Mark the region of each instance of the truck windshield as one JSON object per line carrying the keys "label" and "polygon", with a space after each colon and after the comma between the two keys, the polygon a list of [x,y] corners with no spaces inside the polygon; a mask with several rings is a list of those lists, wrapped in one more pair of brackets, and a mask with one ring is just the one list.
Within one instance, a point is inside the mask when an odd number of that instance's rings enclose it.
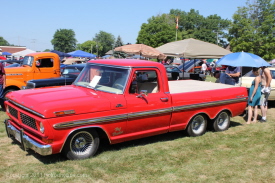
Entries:
{"label": "truck windshield", "polygon": [[75,81],[73,85],[81,86],[93,89],[110,93],[122,94],[124,91],[127,81],[129,74],[129,69],[127,68],[120,68],[108,66],[97,65],[87,64]]}
{"label": "truck windshield", "polygon": [[25,65],[32,66],[32,65],[34,58],[31,56],[25,56],[23,60],[23,64],[21,65]]}

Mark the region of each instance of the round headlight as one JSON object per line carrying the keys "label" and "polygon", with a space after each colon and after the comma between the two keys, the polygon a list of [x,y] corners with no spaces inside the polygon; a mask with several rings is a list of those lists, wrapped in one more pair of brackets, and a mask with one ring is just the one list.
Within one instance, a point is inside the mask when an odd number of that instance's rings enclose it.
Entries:
{"label": "round headlight", "polygon": [[42,122],[40,122],[40,132],[43,133],[44,133],[44,127]]}

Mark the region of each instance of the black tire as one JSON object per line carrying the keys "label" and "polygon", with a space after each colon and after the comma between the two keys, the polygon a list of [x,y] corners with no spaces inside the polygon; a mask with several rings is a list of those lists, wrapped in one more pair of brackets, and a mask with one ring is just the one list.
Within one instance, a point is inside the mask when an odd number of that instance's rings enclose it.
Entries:
{"label": "black tire", "polygon": [[18,91],[15,89],[8,89],[8,90],[4,92],[3,97],[4,100],[6,100],[6,95],[11,92],[14,91]]}
{"label": "black tire", "polygon": [[230,114],[229,116],[228,112],[222,111],[224,112],[219,113],[217,117],[214,120],[213,125],[214,131],[223,131],[227,130],[230,126]]}
{"label": "black tire", "polygon": [[72,160],[76,160],[89,158],[94,155],[97,151],[99,146],[100,141],[99,138],[97,131],[93,129],[89,130],[86,130],[78,131],[74,133],[68,138],[62,151],[62,152],[68,159]]}
{"label": "black tire", "polygon": [[194,137],[203,135],[206,131],[207,127],[207,120],[205,116],[200,114],[195,116],[190,120],[190,121],[187,128],[187,134],[190,136]]}

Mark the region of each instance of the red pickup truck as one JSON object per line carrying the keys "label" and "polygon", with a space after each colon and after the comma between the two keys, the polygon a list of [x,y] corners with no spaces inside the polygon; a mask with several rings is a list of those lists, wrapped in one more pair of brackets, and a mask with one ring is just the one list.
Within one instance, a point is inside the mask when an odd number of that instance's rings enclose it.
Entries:
{"label": "red pickup truck", "polygon": [[[9,93],[5,103],[9,119],[5,120],[7,135],[20,142],[24,149],[31,149],[43,156],[62,152],[68,159],[82,159],[91,157],[96,153],[101,139],[106,138],[112,144],[174,131],[185,130],[191,136],[203,135],[210,126],[216,131],[223,131],[228,129],[230,125],[230,117],[240,115],[245,110],[247,102],[247,91],[245,87],[241,87],[193,80],[167,81],[166,71],[163,65],[156,62],[124,59],[116,60],[90,60],[72,85],[52,88],[22,90]],[[147,74],[146,78],[141,76]]]}

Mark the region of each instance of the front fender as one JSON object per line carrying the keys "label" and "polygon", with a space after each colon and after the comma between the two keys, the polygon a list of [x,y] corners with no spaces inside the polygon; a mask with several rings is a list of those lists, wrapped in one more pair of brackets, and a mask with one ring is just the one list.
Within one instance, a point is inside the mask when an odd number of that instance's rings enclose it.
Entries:
{"label": "front fender", "polygon": [[6,84],[5,90],[7,90],[9,88],[18,88],[19,91],[22,87],[22,86],[26,86],[26,83],[22,81],[13,79],[7,79]]}

